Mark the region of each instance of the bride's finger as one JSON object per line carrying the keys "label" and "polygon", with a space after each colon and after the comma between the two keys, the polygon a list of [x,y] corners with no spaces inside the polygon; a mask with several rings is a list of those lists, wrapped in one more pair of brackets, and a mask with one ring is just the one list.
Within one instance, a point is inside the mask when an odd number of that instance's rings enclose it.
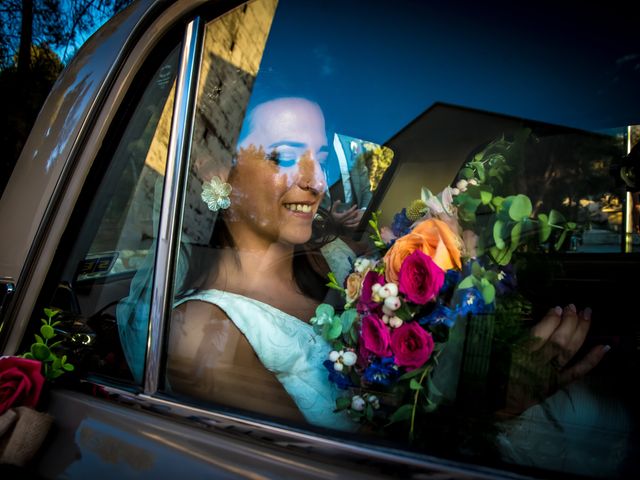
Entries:
{"label": "bride's finger", "polygon": [[560,388],[583,377],[596,366],[598,365],[606,353],[610,350],[610,346],[606,345],[599,345],[592,348],[586,356],[572,367],[561,371],[558,376],[558,381]]}
{"label": "bride's finger", "polygon": [[556,364],[563,368],[568,362],[578,349],[571,351],[572,342],[579,324],[578,314],[575,305],[569,304],[563,311],[560,323],[549,339],[549,343],[555,346],[555,350],[559,353],[555,360]]}
{"label": "bride's finger", "polygon": [[530,348],[530,352],[534,352],[542,348],[547,342],[551,336],[558,327],[561,321],[562,308],[558,306],[557,307],[550,309],[544,317],[532,328],[531,333],[534,339]]}
{"label": "bride's finger", "polygon": [[569,344],[567,346],[566,350],[568,357],[564,363],[568,362],[582,346],[590,328],[592,312],[590,308],[587,308],[578,315],[578,323],[574,333],[570,340]]}

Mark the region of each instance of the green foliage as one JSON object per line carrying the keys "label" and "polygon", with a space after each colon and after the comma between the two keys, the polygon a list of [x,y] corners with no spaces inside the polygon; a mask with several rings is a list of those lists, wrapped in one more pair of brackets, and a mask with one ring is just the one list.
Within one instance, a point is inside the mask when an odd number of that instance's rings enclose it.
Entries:
{"label": "green foliage", "polygon": [[34,334],[36,341],[31,345],[30,350],[23,355],[24,358],[34,359],[42,362],[43,368],[43,375],[48,380],[52,380],[59,377],[66,372],[70,372],[74,370],[74,366],[67,362],[67,355],[58,356],[53,350],[60,345],[61,341],[54,341],[56,336],[54,327],[61,323],[53,320],[60,312],[57,310],[45,308],[44,311],[46,319],[41,319],[40,335]]}
{"label": "green foliage", "polygon": [[[474,157],[460,172],[459,178],[469,183],[468,187],[454,198],[454,202],[458,209],[458,215],[463,227],[475,231],[479,236],[478,244],[479,254],[487,253],[492,261],[501,267],[510,263],[514,252],[540,249],[547,250],[560,250],[566,239],[568,233],[576,229],[576,224],[567,221],[561,213],[553,209],[548,213],[536,212],[530,198],[523,194],[508,195],[504,196],[496,193],[504,189],[504,183],[508,174],[513,175],[514,158],[522,154],[524,145],[531,133],[527,128],[516,134],[513,140],[507,140],[503,137],[491,143]],[[474,286],[482,291],[485,302],[495,294],[493,287],[476,274],[475,279],[468,277],[459,288],[467,288]]]}
{"label": "green foliage", "polygon": [[369,221],[369,224],[373,231],[370,237],[373,241],[374,245],[378,248],[382,250],[386,249],[386,245],[381,236],[381,233],[379,227],[379,212],[373,212],[372,217]]}

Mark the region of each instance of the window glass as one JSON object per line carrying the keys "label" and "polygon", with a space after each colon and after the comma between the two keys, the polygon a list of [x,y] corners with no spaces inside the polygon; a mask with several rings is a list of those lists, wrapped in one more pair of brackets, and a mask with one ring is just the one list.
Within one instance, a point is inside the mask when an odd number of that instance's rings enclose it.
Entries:
{"label": "window glass", "polygon": [[[637,167],[637,126],[640,122],[638,44],[628,20],[619,10],[601,11],[542,5],[534,13],[523,6],[468,3],[462,8],[415,2],[367,2],[367,8],[343,2],[260,1],[253,2],[207,24],[174,290],[174,308],[169,324],[165,391],[189,400],[296,426],[364,439],[371,443],[544,476],[553,473],[620,478],[637,470],[637,398],[628,380],[638,374],[637,328],[631,320],[633,289],[627,282],[639,267],[637,254],[623,254],[625,200],[635,194],[630,172]],[[638,235],[636,221],[628,236],[632,244]]]}
{"label": "window glass", "polygon": [[[95,374],[140,382],[145,354],[146,330],[142,325],[134,331],[125,327],[136,319],[145,324],[148,320],[152,274],[172,110],[179,49],[173,42],[165,52],[166,57],[149,61],[148,70],[133,88],[110,132],[89,179],[89,183],[96,182],[84,190],[63,241],[70,246],[61,248],[55,260],[36,312],[35,328],[41,328],[40,318],[47,318],[41,310],[57,311],[50,321],[55,323],[55,338],[47,339],[48,343],[61,342],[54,350],[59,358],[65,354],[80,375]],[[126,333],[120,339],[119,331]]]}

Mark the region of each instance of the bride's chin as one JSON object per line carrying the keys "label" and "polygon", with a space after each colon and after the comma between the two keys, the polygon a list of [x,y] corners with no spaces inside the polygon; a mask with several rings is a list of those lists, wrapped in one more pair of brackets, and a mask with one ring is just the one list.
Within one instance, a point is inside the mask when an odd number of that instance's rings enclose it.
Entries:
{"label": "bride's chin", "polygon": [[301,245],[307,243],[311,238],[311,227],[303,229],[298,229],[298,231],[292,232],[282,232],[280,239],[283,243],[286,243],[294,246],[297,245]]}

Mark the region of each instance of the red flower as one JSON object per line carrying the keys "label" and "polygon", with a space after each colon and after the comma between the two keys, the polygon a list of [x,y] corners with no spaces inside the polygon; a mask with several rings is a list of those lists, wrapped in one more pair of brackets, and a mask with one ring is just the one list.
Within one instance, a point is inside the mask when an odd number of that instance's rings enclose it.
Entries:
{"label": "red flower", "polygon": [[416,322],[405,322],[401,327],[394,329],[391,335],[391,348],[393,352],[395,363],[399,366],[406,367],[407,371],[413,370],[422,366],[430,357],[434,347],[434,342],[431,334],[426,331]]}
{"label": "red flower", "polygon": [[382,320],[373,315],[368,315],[363,318],[362,323],[362,338],[365,349],[374,354],[380,357],[386,357],[391,356],[389,330]]}
{"label": "red flower", "polygon": [[400,268],[398,281],[400,292],[406,295],[407,299],[417,304],[422,305],[434,299],[438,293],[444,282],[445,275],[442,269],[427,255],[420,250],[416,250],[405,258]]}
{"label": "red flower", "polygon": [[384,285],[385,281],[383,276],[372,270],[365,275],[362,285],[359,301],[357,307],[357,311],[362,314],[366,314],[380,309],[380,303],[376,302],[372,297],[372,286],[377,283]]}
{"label": "red flower", "polygon": [[34,360],[10,356],[12,357],[0,357],[0,415],[15,406],[25,406],[34,408],[38,402],[45,379],[41,372],[41,362]]}

